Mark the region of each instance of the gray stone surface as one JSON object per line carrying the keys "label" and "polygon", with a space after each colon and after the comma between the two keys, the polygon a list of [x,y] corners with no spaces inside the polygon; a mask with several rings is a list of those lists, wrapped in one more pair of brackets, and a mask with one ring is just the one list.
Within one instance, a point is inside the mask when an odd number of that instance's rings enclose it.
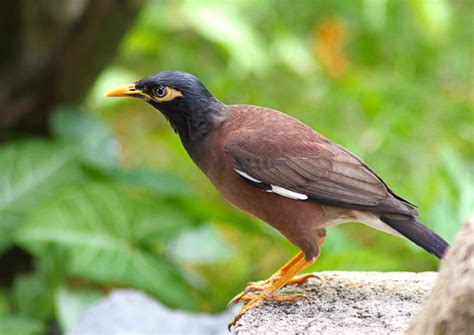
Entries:
{"label": "gray stone surface", "polygon": [[237,311],[233,310],[219,315],[196,314],[180,311],[170,310],[143,293],[132,290],[117,290],[96,304],[88,308],[82,315],[80,319],[66,334],[71,335],[119,335],[178,334],[201,335],[228,334],[227,325]]}
{"label": "gray stone surface", "polygon": [[455,242],[448,251],[440,269],[440,273],[426,302],[424,303],[420,313],[414,319],[407,334],[413,335],[424,334],[463,335],[470,335],[474,334],[474,213],[457,235]]}
{"label": "gray stone surface", "polygon": [[321,280],[311,279],[304,285],[283,288],[279,293],[284,294],[304,293],[308,300],[301,300],[293,304],[287,303],[267,302],[245,314],[238,322],[234,330],[237,335],[252,334],[329,334],[333,335],[346,334],[402,334],[407,328],[413,316],[418,312],[420,304],[431,287],[437,274],[433,272],[415,273],[392,272],[387,273],[373,272],[323,272],[317,273]]}
{"label": "gray stone surface", "polygon": [[[283,294],[300,293],[306,294],[308,300],[301,300],[293,304],[285,303],[267,302],[244,315],[233,330],[237,335],[252,334],[328,334],[332,335],[345,334],[401,334],[407,328],[411,318],[418,311],[420,302],[431,287],[436,276],[434,272],[418,273],[337,272],[317,272],[321,279],[311,279],[303,285],[286,287],[278,292]],[[67,333],[68,335],[169,334],[228,334],[227,325],[237,313],[236,309],[218,315],[196,314],[168,309],[145,294],[131,290],[116,290],[108,296],[85,310],[80,319]]]}

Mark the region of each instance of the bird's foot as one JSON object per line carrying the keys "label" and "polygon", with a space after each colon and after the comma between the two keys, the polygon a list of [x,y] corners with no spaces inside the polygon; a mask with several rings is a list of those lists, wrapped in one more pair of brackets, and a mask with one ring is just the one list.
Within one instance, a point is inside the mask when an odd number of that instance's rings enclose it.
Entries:
{"label": "bird's foot", "polygon": [[[266,280],[255,282],[249,282],[244,290],[229,301],[228,307],[241,301],[249,301],[249,293],[254,292],[259,292],[264,290],[269,287],[281,277],[276,274]],[[314,274],[303,274],[294,277],[287,282],[286,285],[297,285],[302,284],[306,282],[310,279],[313,278],[321,280],[321,278]],[[280,301],[273,298],[278,295],[272,295],[271,298],[273,300]]]}
{"label": "bird's foot", "polygon": [[271,286],[271,279],[273,278],[269,278],[269,279],[261,281],[255,282],[249,282],[244,290],[232,298],[229,302],[227,306],[228,309],[231,305],[239,303],[241,301],[249,301],[249,299],[244,299],[244,297],[252,297],[248,295],[248,294],[252,292],[257,292],[262,291],[270,286]]}
{"label": "bird's foot", "polygon": [[259,294],[257,295],[245,295],[241,297],[239,301],[245,301],[246,303],[240,310],[236,316],[228,326],[229,330],[233,327],[236,323],[245,313],[254,308],[261,303],[265,301],[270,300],[278,302],[289,302],[293,303],[301,299],[309,299],[303,294],[297,294],[285,295],[273,294],[269,296],[265,296],[264,294]]}
{"label": "bird's foot", "polygon": [[322,280],[322,278],[321,277],[317,275],[312,273],[307,273],[309,274],[304,274],[298,275],[294,277],[288,281],[287,285],[297,285],[306,283],[309,279],[313,278],[315,279]]}
{"label": "bird's foot", "polygon": [[[303,295],[276,295],[275,292],[286,284],[288,283],[299,284],[307,280],[312,277],[318,277],[310,274],[296,277],[294,277],[295,275],[306,268],[315,261],[316,257],[309,260],[305,260],[303,252],[300,252],[276,272],[267,280],[253,283],[250,283],[245,290],[230,301],[229,305],[242,301],[246,301],[246,304],[242,307],[237,315],[229,325],[229,329],[248,311],[268,299],[279,301],[293,302],[303,297]],[[248,293],[258,291],[258,293],[250,296]]]}
{"label": "bird's foot", "polygon": [[[292,294],[286,295],[274,294],[264,299],[268,301],[269,300],[277,302],[295,302],[301,299],[305,299],[308,300],[308,298],[303,294]],[[246,303],[250,302],[255,299],[258,295],[246,295],[240,298],[241,301],[245,301]]]}

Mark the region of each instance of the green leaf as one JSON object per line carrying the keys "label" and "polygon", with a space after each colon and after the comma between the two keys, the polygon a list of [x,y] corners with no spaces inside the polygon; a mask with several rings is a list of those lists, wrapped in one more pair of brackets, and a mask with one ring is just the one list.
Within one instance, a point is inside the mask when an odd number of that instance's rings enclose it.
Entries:
{"label": "green leaf", "polygon": [[13,288],[13,295],[14,305],[21,315],[27,317],[44,320],[51,316],[53,311],[53,293],[51,290],[39,275],[25,275],[16,277]]}
{"label": "green leaf", "polygon": [[93,165],[104,167],[109,167],[116,166],[118,162],[119,150],[119,144],[108,127],[93,115],[79,110],[66,108],[61,108],[56,110],[51,119],[51,130],[55,137],[64,142],[77,146],[84,161]]}
{"label": "green leaf", "polygon": [[19,230],[17,235],[19,243],[39,257],[50,257],[49,253],[44,253],[45,247],[52,245],[62,251],[62,259],[69,274],[87,278],[94,281],[107,284],[111,283],[135,287],[152,293],[169,305],[190,308],[194,306],[185,279],[175,264],[162,252],[165,248],[164,237],[179,233],[180,229],[191,224],[184,217],[171,208],[157,204],[146,203],[130,196],[122,190],[107,184],[87,184],[71,186],[46,203],[31,215],[26,223]]}
{"label": "green leaf", "polygon": [[140,188],[151,192],[156,195],[175,196],[180,196],[189,195],[191,191],[188,185],[183,180],[176,176],[155,170],[141,168],[130,170],[126,170],[119,168],[114,168],[112,169],[104,169],[100,172],[104,174],[109,180],[129,187]]}
{"label": "green leaf", "polygon": [[31,335],[35,335],[44,334],[46,329],[42,322],[32,319],[23,317],[15,316],[4,316],[0,318],[0,334],[12,334]]}
{"label": "green leaf", "polygon": [[0,251],[11,243],[11,233],[29,211],[42,199],[50,194],[55,189],[73,180],[79,179],[80,173],[76,165],[77,153],[68,146],[45,142],[37,140],[26,141],[9,143],[0,150],[0,206]]}

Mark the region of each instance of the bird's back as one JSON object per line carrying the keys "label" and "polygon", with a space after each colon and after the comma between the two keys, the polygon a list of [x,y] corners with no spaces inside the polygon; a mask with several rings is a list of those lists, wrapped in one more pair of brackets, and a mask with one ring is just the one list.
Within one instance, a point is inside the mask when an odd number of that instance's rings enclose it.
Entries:
{"label": "bird's back", "polygon": [[367,210],[417,216],[418,212],[412,204],[392,192],[378,175],[359,158],[303,123],[288,115],[272,109],[249,105],[231,105],[229,116],[223,127],[225,149],[234,152],[234,160],[236,164],[248,164],[246,172],[259,180],[270,183],[278,182],[280,186],[308,195],[309,200],[322,204],[345,208]]}

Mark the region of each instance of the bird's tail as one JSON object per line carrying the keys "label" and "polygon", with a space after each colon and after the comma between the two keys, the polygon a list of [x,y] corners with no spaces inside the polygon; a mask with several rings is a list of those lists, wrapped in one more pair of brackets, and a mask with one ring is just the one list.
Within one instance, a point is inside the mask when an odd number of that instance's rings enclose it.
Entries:
{"label": "bird's tail", "polygon": [[430,253],[441,259],[444,255],[449,245],[446,241],[420,222],[416,220],[414,216],[388,215],[381,215],[380,219],[392,228],[407,238]]}

